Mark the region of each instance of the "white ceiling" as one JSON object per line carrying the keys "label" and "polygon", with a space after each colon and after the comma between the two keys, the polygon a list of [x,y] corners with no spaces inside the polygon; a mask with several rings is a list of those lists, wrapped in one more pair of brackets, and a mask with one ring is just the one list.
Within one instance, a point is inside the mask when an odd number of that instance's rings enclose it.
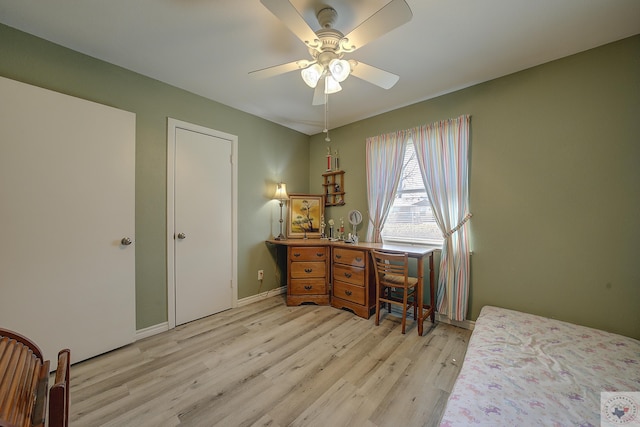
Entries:
{"label": "white ceiling", "polygon": [[[321,132],[324,126],[324,106],[311,106],[313,90],[306,86],[297,71],[259,81],[247,75],[251,71],[309,57],[306,47],[273,15],[257,0],[0,0],[0,22],[51,41],[310,135]],[[329,96],[329,128],[333,128],[521,70],[640,33],[640,0],[406,0],[414,14],[411,21],[346,56],[400,75],[400,81],[387,91],[352,76],[342,83],[343,91]],[[290,0],[313,29],[319,29],[314,13],[320,5],[330,5],[339,12],[335,27],[345,34],[386,4],[389,0]]]}

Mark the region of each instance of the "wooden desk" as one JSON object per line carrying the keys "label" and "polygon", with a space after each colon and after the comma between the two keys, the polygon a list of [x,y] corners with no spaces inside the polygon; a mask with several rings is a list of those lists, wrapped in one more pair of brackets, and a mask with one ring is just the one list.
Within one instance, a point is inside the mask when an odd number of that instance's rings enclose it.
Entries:
{"label": "wooden desk", "polygon": [[[417,276],[418,280],[417,293],[417,297],[420,302],[418,309],[418,335],[423,336],[423,322],[428,316],[434,324],[435,320],[435,283],[434,264],[433,253],[441,248],[436,247],[419,246],[399,244],[390,244],[362,242],[355,244],[351,244],[339,241],[334,242],[324,239],[290,239],[288,240],[267,240],[268,243],[277,245],[302,247],[307,246],[328,246],[332,248],[340,247],[366,250],[369,253],[372,249],[397,253],[407,253],[409,257],[417,260]],[[424,261],[425,257],[429,257],[429,282],[430,304],[425,307],[423,303],[424,289]]]}

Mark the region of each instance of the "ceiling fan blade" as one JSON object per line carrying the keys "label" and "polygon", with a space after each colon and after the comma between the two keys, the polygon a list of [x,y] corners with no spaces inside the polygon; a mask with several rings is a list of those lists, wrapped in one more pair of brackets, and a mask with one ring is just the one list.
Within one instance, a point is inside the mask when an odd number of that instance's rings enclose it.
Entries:
{"label": "ceiling fan blade", "polygon": [[315,88],[314,93],[312,104],[312,105],[316,106],[317,105],[323,105],[326,103],[325,90],[325,80],[324,76],[320,78]]}
{"label": "ceiling fan blade", "polygon": [[351,52],[361,47],[394,29],[404,24],[412,19],[412,12],[405,0],[393,0],[379,10],[344,37],[340,43],[340,49],[344,52]]}
{"label": "ceiling fan blade", "polygon": [[356,77],[376,85],[385,89],[389,89],[395,85],[399,79],[399,76],[383,70],[358,61],[350,60],[351,70],[351,74]]}
{"label": "ceiling fan blade", "polygon": [[316,34],[302,17],[298,11],[289,0],[261,0],[261,3],[279,19],[280,19],[285,26],[304,43],[309,47],[316,49],[318,49],[321,45]]}
{"label": "ceiling fan blade", "polygon": [[249,75],[255,78],[263,79],[264,78],[274,77],[274,76],[305,68],[314,63],[316,61],[303,60],[299,60],[288,63],[249,72]]}

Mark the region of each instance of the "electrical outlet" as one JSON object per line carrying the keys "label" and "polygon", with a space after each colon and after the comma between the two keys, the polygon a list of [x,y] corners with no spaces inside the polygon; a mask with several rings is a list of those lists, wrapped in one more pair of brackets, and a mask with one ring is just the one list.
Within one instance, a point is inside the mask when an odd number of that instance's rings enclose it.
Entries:
{"label": "electrical outlet", "polygon": [[258,270],[257,277],[258,275],[258,280],[263,280],[264,276],[264,271],[262,270]]}

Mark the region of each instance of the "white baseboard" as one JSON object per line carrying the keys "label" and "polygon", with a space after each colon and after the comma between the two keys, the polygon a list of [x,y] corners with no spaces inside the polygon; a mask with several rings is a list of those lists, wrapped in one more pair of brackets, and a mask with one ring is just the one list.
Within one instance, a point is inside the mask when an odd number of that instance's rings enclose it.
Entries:
{"label": "white baseboard", "polygon": [[282,286],[282,287],[274,289],[255,295],[244,298],[237,301],[237,307],[245,306],[246,305],[260,301],[273,296],[286,293],[286,286]]}
{"label": "white baseboard", "polygon": [[[286,293],[286,286],[285,286],[267,291],[260,294],[251,296],[237,301],[237,307],[243,306],[280,294]],[[165,322],[155,325],[136,331],[135,337],[135,341],[143,339],[169,330],[168,322]]]}
{"label": "white baseboard", "polygon": [[136,331],[135,339],[136,341],[158,334],[169,330],[168,321],[160,324],[155,325]]}
{"label": "white baseboard", "polygon": [[459,327],[470,330],[473,330],[475,326],[475,322],[470,320],[458,321],[452,320],[445,316],[440,314],[441,313],[436,313],[436,321],[442,323],[450,324]]}

